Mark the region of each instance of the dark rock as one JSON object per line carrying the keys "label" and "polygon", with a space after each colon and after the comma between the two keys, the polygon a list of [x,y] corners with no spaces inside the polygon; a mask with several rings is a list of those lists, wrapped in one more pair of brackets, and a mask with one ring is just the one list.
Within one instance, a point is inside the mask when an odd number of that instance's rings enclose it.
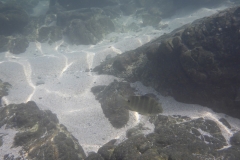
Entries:
{"label": "dark rock", "polygon": [[78,44],[76,45],[82,44],[86,45],[91,44],[95,44],[101,40],[107,34],[115,30],[115,27],[113,23],[109,17],[105,15],[103,10],[99,8],[83,8],[85,9],[80,9],[71,11],[59,12],[57,15],[57,24],[65,30],[64,34],[65,34],[67,39],[73,44]]}
{"label": "dark rock", "polygon": [[220,118],[219,121],[223,123],[222,124],[226,126],[227,128],[231,129],[232,127],[231,126],[225,118]]}
{"label": "dark rock", "polygon": [[[72,20],[70,24],[66,31],[66,34],[70,42],[70,43],[78,45],[82,44],[84,45],[95,44],[101,39],[97,39],[88,29],[85,25],[83,21],[79,20]],[[99,38],[101,38],[100,36]]]}
{"label": "dark rock", "polygon": [[[226,141],[222,135],[220,130],[217,125],[214,121],[208,120],[202,118],[194,119],[184,116],[165,116],[159,115],[154,123],[155,127],[155,132],[147,135],[136,135],[131,137],[114,147],[113,153],[110,159],[112,160],[121,159],[136,159],[143,160],[148,159],[159,160],[166,160],[170,159],[174,160],[197,159],[195,160],[207,159],[212,157],[219,158],[223,158],[232,157],[237,158],[240,156],[237,152],[238,148],[235,146],[222,150],[221,149],[226,145],[227,145]],[[193,130],[195,130],[195,134],[194,135]]]}
{"label": "dark rock", "polygon": [[96,86],[92,88],[91,89],[91,93],[92,91],[95,96],[96,96],[105,89],[106,86],[102,85],[103,86],[99,85],[101,86]]}
{"label": "dark rock", "polygon": [[[96,86],[91,89],[95,95],[97,100],[101,103],[101,106],[104,114],[108,119],[113,126],[113,127],[118,128],[120,128],[127,124],[127,123],[129,119],[129,113],[127,109],[125,109],[125,108],[121,102],[119,102],[118,98],[118,94],[125,95],[134,95],[134,89],[131,88],[129,83],[114,81],[109,85],[105,87],[103,86]],[[101,92],[100,89],[103,89]]]}
{"label": "dark rock", "polygon": [[128,138],[138,135],[143,134],[142,131],[147,129],[149,128],[144,127],[144,125],[140,123],[140,124],[137,125],[132,128],[131,128],[126,131],[126,137]]}
{"label": "dark rock", "polygon": [[3,139],[1,138],[5,135],[0,135],[0,148],[3,144]]}
{"label": "dark rock", "polygon": [[2,35],[0,35],[0,52],[3,52],[8,51],[9,47],[9,43],[10,39]]}
{"label": "dark rock", "polygon": [[[12,86],[10,84],[6,82],[2,82],[1,78],[0,81],[0,102],[1,102],[1,98],[4,96],[7,96],[8,94],[8,89]],[[1,107],[1,103],[0,104]]]}
{"label": "dark rock", "polygon": [[6,124],[6,128],[11,128],[15,129],[19,132],[15,135],[13,147],[21,146],[23,151],[28,153],[26,159],[47,159],[51,160],[56,159],[67,159],[80,160],[86,158],[83,150],[76,139],[68,132],[66,127],[60,124],[55,114],[48,110],[44,111],[40,110],[37,106],[34,101],[29,101],[29,102],[16,105],[17,104],[11,104],[3,108],[0,108],[0,127]]}
{"label": "dark rock", "polygon": [[232,145],[235,145],[240,146],[240,132],[235,133],[231,138],[230,141]]}
{"label": "dark rock", "polygon": [[23,29],[28,23],[28,16],[26,12],[20,8],[17,7],[13,5],[2,5],[4,6],[0,6],[0,35],[6,35],[8,36],[13,34],[14,33],[21,33]]}
{"label": "dark rock", "polygon": [[114,31],[114,25],[110,19],[105,17],[104,17],[97,19],[93,18],[86,21],[83,21],[79,19],[76,19],[72,20],[67,28],[65,33],[69,41],[73,44],[77,44],[77,45],[81,44],[86,45],[91,44],[95,44],[101,40],[102,40],[103,36],[108,33],[112,31]]}
{"label": "dark rock", "polygon": [[104,160],[104,159],[100,154],[96,153],[92,153],[86,158],[84,159],[87,160]]}
{"label": "dark rock", "polygon": [[10,46],[9,49],[10,47],[10,52],[14,54],[19,54],[25,52],[27,47],[29,46],[29,42],[28,42],[27,38],[14,38],[16,39],[12,39],[10,42]]}
{"label": "dark rock", "polygon": [[163,95],[172,96],[177,100],[186,103],[191,103],[198,104],[210,107],[215,111],[224,113],[236,117],[240,118],[238,113],[240,110],[239,103],[235,100],[240,86],[240,62],[239,49],[238,26],[240,26],[239,11],[240,7],[235,7],[218,13],[212,16],[198,20],[173,31],[172,33],[164,35],[132,51],[129,51],[102,63],[93,70],[103,74],[111,74],[133,82],[136,81],[141,81],[147,86],[153,87]]}
{"label": "dark rock", "polygon": [[139,136],[132,137],[125,141],[121,143],[115,148],[111,157],[111,160],[116,159],[138,159],[143,153],[140,152],[139,147],[145,144],[146,143],[148,143],[148,140],[142,135],[137,135]]}
{"label": "dark rock", "polygon": [[52,43],[58,41],[62,39],[62,31],[59,27],[55,26],[50,26],[52,27],[41,27],[39,30],[38,36],[37,40],[42,43],[45,42],[47,42],[51,44]]}
{"label": "dark rock", "polygon": [[39,32],[39,28],[40,30],[41,26],[46,25],[45,22],[45,17],[43,16],[39,16],[41,17],[30,17],[29,19],[29,23],[24,27],[23,32],[22,34],[30,41],[31,41],[35,42],[39,35],[38,36]]}
{"label": "dark rock", "polygon": [[100,148],[99,147],[98,154],[99,154],[106,160],[110,160],[110,156],[111,157],[113,152],[116,147],[114,144],[114,143],[118,140],[114,139],[105,144]]}

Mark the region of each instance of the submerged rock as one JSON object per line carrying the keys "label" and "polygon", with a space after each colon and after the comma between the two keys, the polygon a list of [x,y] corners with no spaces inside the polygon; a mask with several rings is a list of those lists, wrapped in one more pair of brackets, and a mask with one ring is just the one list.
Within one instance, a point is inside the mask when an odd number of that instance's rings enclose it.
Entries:
{"label": "submerged rock", "polygon": [[110,85],[106,86],[96,86],[91,89],[91,90],[96,97],[96,98],[101,104],[102,109],[104,114],[108,119],[113,126],[113,127],[118,128],[120,128],[127,124],[127,123],[129,119],[129,112],[123,105],[122,107],[122,103],[118,103],[118,98],[117,100],[118,94],[127,95],[134,95],[134,89],[131,88],[129,83],[123,82],[113,81]]}
{"label": "submerged rock", "polygon": [[28,38],[16,38],[14,39],[13,39],[10,41],[10,45],[9,50],[11,53],[16,54],[24,53],[29,45],[29,43],[27,39]]}
{"label": "submerged rock", "polygon": [[23,156],[28,159],[46,159],[50,160],[59,159],[63,159],[80,160],[85,158],[85,154],[82,148],[79,144],[76,138],[72,136],[65,126],[59,123],[57,116],[48,110],[44,111],[39,109],[33,100],[28,102],[20,104],[11,104],[3,108],[0,108],[0,127],[10,128],[14,129],[18,131],[14,138],[13,147],[22,147],[21,152],[27,153]]}
{"label": "submerged rock", "polygon": [[[239,148],[239,146],[234,146],[221,150],[228,145],[227,142],[223,136],[219,127],[214,121],[201,118],[194,119],[184,116],[167,116],[159,115],[154,123],[155,127],[154,133],[146,134],[148,135],[139,134],[131,136],[126,140],[117,145],[116,140],[111,141],[99,149],[98,153],[106,160],[126,159],[149,160],[147,159],[156,160],[170,160],[168,159],[177,160],[193,159],[195,160],[210,159],[214,157],[217,159],[219,158],[226,159],[230,157],[234,159],[239,159],[240,155],[237,151]],[[235,143],[237,138],[233,138]],[[237,137],[237,133],[236,135],[233,137]]]}
{"label": "submerged rock", "polygon": [[218,13],[209,17],[197,20],[191,24],[187,25],[175,30],[171,34],[166,34],[132,51],[129,51],[108,60],[95,68],[94,70],[101,74],[111,74],[133,82],[136,81],[142,81],[145,85],[153,87],[163,95],[169,96],[173,96],[176,100],[187,103],[195,103],[210,107],[215,111],[224,113],[236,117],[240,118],[238,113],[240,110],[239,104],[236,100],[240,86],[240,69],[239,41],[238,37],[239,33],[238,29],[240,25],[240,19],[238,18],[240,13],[240,7],[235,7]]}
{"label": "submerged rock", "polygon": [[240,146],[240,132],[238,131],[239,132],[235,133],[231,139],[231,144],[234,145]]}
{"label": "submerged rock", "polygon": [[49,27],[41,27],[39,30],[38,36],[37,40],[42,43],[47,42],[50,44],[54,42],[58,41],[62,39],[62,29],[61,31],[60,27],[55,26],[51,26]]}

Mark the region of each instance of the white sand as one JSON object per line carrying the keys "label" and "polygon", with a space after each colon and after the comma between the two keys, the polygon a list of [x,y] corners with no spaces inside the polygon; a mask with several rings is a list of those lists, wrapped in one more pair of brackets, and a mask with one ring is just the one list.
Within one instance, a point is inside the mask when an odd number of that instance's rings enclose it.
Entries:
{"label": "white sand", "polygon": [[[41,109],[48,109],[57,114],[58,118],[79,141],[86,152],[93,151],[97,151],[99,147],[114,138],[124,137],[126,130],[140,122],[145,122],[148,127],[153,128],[146,123],[146,118],[135,113],[131,114],[131,118],[125,128],[119,129],[113,128],[104,115],[100,105],[90,90],[93,86],[100,85],[107,85],[117,78],[112,76],[102,75],[97,75],[91,72],[85,72],[85,69],[89,69],[98,65],[104,60],[107,55],[113,55],[120,54],[126,51],[134,49],[165,33],[167,33],[195,19],[210,15],[225,7],[209,10],[211,9],[202,8],[190,16],[176,17],[162,21],[170,26],[164,30],[156,30],[151,27],[144,27],[141,32],[115,33],[111,33],[102,41],[95,45],[68,45],[61,41],[53,45],[35,43],[31,43],[26,52],[18,55],[14,55],[8,52],[0,54],[0,79],[13,85],[8,96],[3,97],[3,103],[5,104],[26,102],[30,100],[34,100]],[[190,116],[191,118],[206,117],[216,121],[220,117],[224,117],[224,115],[214,113],[210,109],[197,105],[188,105],[177,102],[172,98],[159,96],[160,100],[163,104],[165,115],[177,114]],[[125,25],[134,21],[140,23],[142,22],[131,17],[121,17],[118,22]],[[238,131],[240,124],[239,120],[229,117],[225,117]],[[156,92],[151,89],[147,88],[137,83],[135,85],[142,92]],[[230,131],[220,125],[226,138],[232,135],[232,131]],[[0,157],[7,153],[6,149],[3,149],[5,145],[0,148]],[[44,84],[37,85],[39,82]],[[9,153],[13,152],[9,149]]]}

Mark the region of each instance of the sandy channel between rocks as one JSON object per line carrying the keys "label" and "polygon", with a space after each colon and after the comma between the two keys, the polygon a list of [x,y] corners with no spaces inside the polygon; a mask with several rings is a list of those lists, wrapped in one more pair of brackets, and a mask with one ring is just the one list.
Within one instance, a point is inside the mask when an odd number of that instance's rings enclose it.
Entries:
{"label": "sandy channel between rocks", "polygon": [[[60,122],[65,125],[72,134],[76,137],[86,153],[91,151],[95,151],[110,140],[116,138],[124,139],[126,130],[142,122],[152,130],[153,126],[147,122],[146,117],[137,114],[132,112],[128,123],[125,128],[117,129],[113,128],[102,112],[99,102],[95,100],[95,96],[90,91],[93,86],[100,85],[107,85],[117,78],[109,75],[98,75],[92,72],[86,72],[86,69],[90,69],[100,64],[109,55],[114,56],[123,52],[134,49],[165,33],[167,33],[185,24],[202,17],[211,15],[227,7],[220,7],[222,8],[210,9],[203,8],[187,16],[183,14],[162,21],[162,23],[166,23],[170,26],[163,30],[156,30],[151,27],[144,27],[141,32],[113,33],[107,35],[105,39],[96,45],[67,45],[64,41],[60,41],[52,45],[31,42],[26,52],[18,55],[14,55],[8,52],[0,54],[0,79],[5,82],[9,82],[13,87],[9,90],[9,95],[2,99],[2,104],[21,103],[33,100],[42,109],[47,109],[56,114]],[[139,83],[131,84],[138,89],[140,94],[153,92],[158,95],[164,109],[164,115],[186,115],[192,118],[205,117],[213,120],[217,122],[219,117],[223,117],[237,130],[239,130],[240,120],[228,117],[223,114],[216,114],[209,109],[198,105],[185,104],[177,102],[171,97],[163,97],[150,88],[144,86]],[[0,157],[8,153],[18,154],[19,149],[9,148],[13,142],[3,138],[4,144],[0,148]],[[119,19],[119,23],[126,25],[137,20],[132,17],[123,17]],[[226,139],[229,139],[233,132],[219,125]],[[8,134],[10,138],[16,132],[10,129],[6,130],[2,127],[0,133]],[[112,39],[117,40],[112,42]]]}

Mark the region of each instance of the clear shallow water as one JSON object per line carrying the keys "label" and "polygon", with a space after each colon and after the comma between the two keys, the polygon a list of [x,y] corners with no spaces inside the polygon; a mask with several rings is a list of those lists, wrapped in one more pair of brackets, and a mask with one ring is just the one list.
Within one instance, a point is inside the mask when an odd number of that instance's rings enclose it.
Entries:
{"label": "clear shallow water", "polygon": [[[85,72],[87,68],[88,70],[98,65],[109,55],[115,56],[129,50],[134,49],[165,33],[168,33],[177,28],[196,19],[216,13],[216,12],[227,7],[223,7],[214,9],[209,9],[203,8],[189,15],[180,14],[171,18],[162,21],[163,24],[168,24],[168,28],[161,30],[157,30],[151,27],[145,27],[139,32],[114,33],[108,34],[104,40],[95,45],[67,45],[64,41],[60,41],[52,45],[31,42],[26,52],[18,55],[14,55],[8,52],[0,54],[0,79],[13,85],[8,96],[2,98],[2,103],[6,104],[26,102],[30,100],[34,100],[41,109],[48,109],[57,114],[58,118],[79,141],[86,152],[93,151],[97,151],[100,146],[112,139],[117,138],[124,139],[125,131],[140,122],[144,122],[149,128],[153,129],[153,126],[147,122],[146,117],[138,115],[137,113],[131,112],[131,117],[126,127],[119,129],[113,128],[104,115],[100,105],[90,90],[93,86],[100,85],[107,85],[113,81],[116,77],[104,75],[98,75],[92,72]],[[228,139],[235,132],[227,129],[218,122],[219,117],[224,117],[237,130],[239,131],[240,121],[222,114],[217,114],[205,107],[192,104],[187,104],[176,102],[172,97],[164,97],[160,95],[152,89],[143,86],[139,83],[131,84],[139,89],[139,94],[150,93],[154,93],[159,96],[159,100],[163,105],[164,111],[163,115],[185,115],[194,118],[202,117],[213,120],[218,123],[226,139]],[[142,22],[132,17],[123,16],[117,21],[125,25],[132,22],[140,23]],[[12,130],[4,130],[7,132],[12,133]],[[8,147],[4,144],[1,148]],[[0,156],[5,153],[1,152]]]}

